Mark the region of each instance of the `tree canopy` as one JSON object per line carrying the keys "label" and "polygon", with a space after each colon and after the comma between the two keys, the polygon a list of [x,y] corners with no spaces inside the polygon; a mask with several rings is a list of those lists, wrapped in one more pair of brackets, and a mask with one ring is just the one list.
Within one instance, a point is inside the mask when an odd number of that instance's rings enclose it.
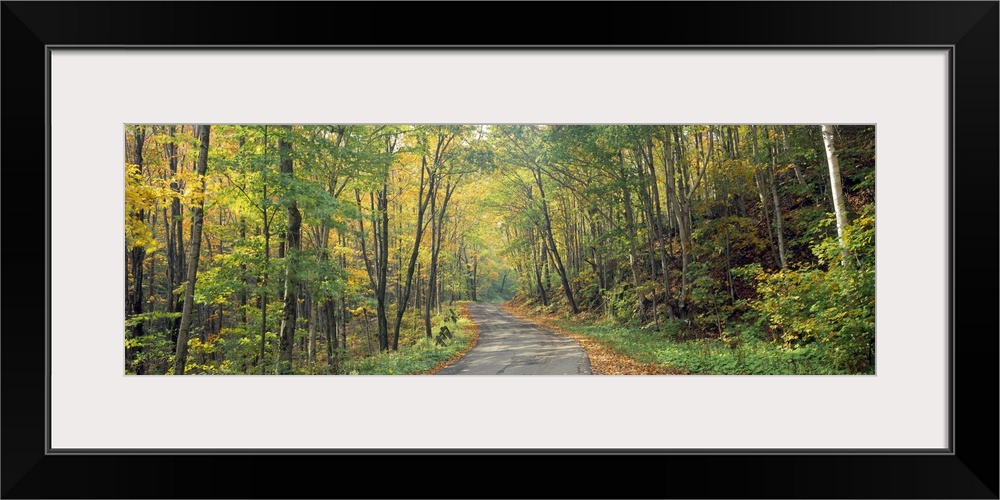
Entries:
{"label": "tree canopy", "polygon": [[449,339],[436,339],[440,326],[458,323],[464,301],[511,301],[586,323],[623,325],[671,342],[700,342],[718,346],[761,345],[780,356],[793,356],[807,373],[874,373],[874,231],[875,127],[840,125],[138,125],[125,126],[126,235],[125,372],[136,374],[360,374],[377,359],[405,356],[429,357]]}

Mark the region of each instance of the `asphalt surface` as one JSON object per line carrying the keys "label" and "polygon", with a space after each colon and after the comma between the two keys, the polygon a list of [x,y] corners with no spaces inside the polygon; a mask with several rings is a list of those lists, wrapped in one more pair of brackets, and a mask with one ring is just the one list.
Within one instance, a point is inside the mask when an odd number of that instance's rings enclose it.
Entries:
{"label": "asphalt surface", "polygon": [[437,372],[440,375],[566,375],[591,374],[589,359],[577,341],[545,330],[530,322],[514,317],[496,304],[474,303],[467,307],[471,318],[478,326],[479,335],[477,344],[461,359]]}

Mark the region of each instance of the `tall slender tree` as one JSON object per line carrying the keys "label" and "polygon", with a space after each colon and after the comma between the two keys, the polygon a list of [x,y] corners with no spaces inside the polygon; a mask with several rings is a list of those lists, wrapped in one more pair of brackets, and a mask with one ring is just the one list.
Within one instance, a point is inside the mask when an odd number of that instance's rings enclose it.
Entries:
{"label": "tall slender tree", "polygon": [[[176,140],[176,125],[168,125],[168,139],[164,147],[164,154],[167,158],[170,176],[170,188],[173,195],[170,201],[170,211],[169,218],[164,212],[164,224],[169,224],[166,229],[167,249],[167,280],[170,291],[168,306],[169,311],[177,313],[181,312],[181,304],[180,295],[178,291],[185,275],[183,232],[183,221],[180,197],[181,191],[181,185],[178,179],[180,161],[178,146]],[[171,343],[175,346],[180,324],[179,317],[171,323]]]}
{"label": "tall slender tree", "polygon": [[[143,316],[145,299],[143,294],[144,262],[146,258],[146,243],[143,238],[137,238],[126,251],[126,317],[131,318],[131,325],[128,332],[129,336],[135,338],[144,336],[145,332]],[[144,171],[143,160],[143,151],[146,135],[145,126],[140,125],[134,127],[132,148],[130,152],[133,174],[142,180]],[[136,208],[129,214],[136,226],[142,227],[147,218],[147,210],[141,206]],[[126,353],[129,359],[137,357],[142,350],[140,343],[130,352]],[[137,367],[137,373],[141,374],[144,370],[143,364],[139,363]]]}
{"label": "tall slender tree", "polygon": [[205,177],[207,169],[210,129],[210,125],[198,125],[197,130],[199,145],[199,151],[197,163],[197,178],[199,194],[191,211],[192,217],[187,273],[182,313],[177,342],[173,374],[178,375],[184,374],[187,359],[189,334],[192,322],[192,312],[194,308],[194,292],[198,269],[204,217],[205,195]]}
{"label": "tall slender tree", "polygon": [[[301,249],[301,229],[302,219],[295,196],[286,193],[282,200],[286,210],[285,251],[285,276],[282,317],[279,338],[279,356],[277,370],[278,374],[292,374],[292,364],[294,340],[297,325],[299,285],[297,274],[297,265],[298,253]],[[280,157],[280,174],[287,176],[286,180],[290,185],[294,178],[291,135],[292,126],[284,126],[286,134],[278,139],[278,149]]]}
{"label": "tall slender tree", "polygon": [[824,141],[829,173],[831,190],[836,217],[836,222],[842,257],[842,265],[846,265],[849,259],[849,253],[844,240],[844,229],[848,223],[840,170],[839,157],[834,141],[834,130],[833,125],[821,125],[821,130]]}

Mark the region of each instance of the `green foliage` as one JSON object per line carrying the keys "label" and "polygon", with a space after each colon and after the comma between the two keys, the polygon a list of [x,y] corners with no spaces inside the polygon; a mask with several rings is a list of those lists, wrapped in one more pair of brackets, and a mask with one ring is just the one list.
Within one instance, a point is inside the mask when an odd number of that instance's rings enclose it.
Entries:
{"label": "green foliage", "polygon": [[127,360],[125,374],[136,374],[140,366],[157,373],[157,368],[170,366],[174,355],[174,344],[169,341],[169,336],[156,331],[146,335],[133,337],[125,337],[125,348],[135,351],[134,356]]}
{"label": "green foliage", "polygon": [[768,274],[758,266],[749,266],[741,271],[744,275],[753,276],[757,283],[758,299],[751,302],[751,306],[764,318],[785,349],[796,349],[809,346],[834,367],[852,373],[871,373],[874,369],[875,312],[874,218],[869,209],[844,230],[844,242],[850,256],[845,266],[841,264],[841,247],[837,238],[827,238],[812,249],[823,266],[808,266]]}
{"label": "green foliage", "polygon": [[[225,328],[221,330],[217,348],[223,353],[224,360],[216,370],[216,373],[260,373],[258,357],[260,350],[260,331],[249,331],[241,327],[235,328]],[[278,340],[278,335],[269,331],[265,336],[266,343],[273,349],[266,349],[264,363],[268,367],[273,366],[275,350]],[[265,371],[270,374],[270,369]]]}
{"label": "green foliage", "polygon": [[797,210],[789,214],[786,220],[788,232],[791,236],[788,240],[789,247],[801,247],[805,250],[809,249],[813,242],[825,240],[827,238],[836,236],[835,220],[827,210],[819,206],[809,206]]}
{"label": "green foliage", "polygon": [[579,296],[578,300],[580,307],[594,307],[600,305],[603,295],[603,291],[600,287],[596,274],[590,270],[584,270],[579,274],[573,278],[572,283],[573,288],[578,291]]}
{"label": "green foliage", "polygon": [[641,319],[639,316],[640,312],[638,304],[639,298],[637,291],[629,282],[623,281],[615,286],[606,297],[610,317],[620,323],[630,325],[637,325]]}
{"label": "green foliage", "polygon": [[847,372],[830,365],[823,356],[821,350],[812,345],[788,350],[757,339],[752,327],[741,325],[732,325],[724,337],[717,339],[694,339],[681,341],[673,340],[674,335],[669,331],[682,328],[683,321],[670,322],[663,333],[607,322],[584,326],[572,321],[558,321],[558,326],[588,336],[643,363],[653,363],[689,374],[710,375],[783,375],[838,374]]}
{"label": "green foliage", "polygon": [[124,325],[127,327],[126,334],[128,337],[130,330],[130,328],[140,324],[156,322],[162,320],[172,320],[182,317],[180,312],[175,313],[159,311],[152,311],[127,317]]}
{"label": "green foliage", "polygon": [[721,335],[728,319],[735,309],[731,302],[729,294],[725,287],[725,281],[714,278],[709,272],[707,264],[697,263],[692,266],[691,302],[695,305],[695,310],[699,311],[694,318],[695,326],[704,331],[714,330]]}
{"label": "green foliage", "polygon": [[449,360],[466,348],[472,340],[473,332],[471,322],[466,318],[458,318],[458,322],[453,322],[445,316],[434,317],[432,324],[436,333],[440,326],[447,326],[453,337],[441,345],[433,339],[422,337],[405,349],[397,351],[388,351],[364,358],[352,360],[345,366],[345,374],[382,375],[422,374]]}

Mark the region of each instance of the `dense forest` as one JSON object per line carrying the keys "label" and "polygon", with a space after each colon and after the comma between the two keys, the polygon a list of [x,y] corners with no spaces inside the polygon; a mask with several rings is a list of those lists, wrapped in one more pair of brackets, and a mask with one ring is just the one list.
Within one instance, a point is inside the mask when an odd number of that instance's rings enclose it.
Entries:
{"label": "dense forest", "polygon": [[510,302],[535,314],[546,314],[584,325],[614,325],[623,336],[739,354],[733,373],[786,373],[781,364],[748,364],[743,354],[793,363],[787,373],[874,373],[874,269],[875,127],[837,125],[126,125],[125,130],[125,372],[132,374],[300,374],[425,373],[475,343],[475,329],[463,306],[470,301]]}

